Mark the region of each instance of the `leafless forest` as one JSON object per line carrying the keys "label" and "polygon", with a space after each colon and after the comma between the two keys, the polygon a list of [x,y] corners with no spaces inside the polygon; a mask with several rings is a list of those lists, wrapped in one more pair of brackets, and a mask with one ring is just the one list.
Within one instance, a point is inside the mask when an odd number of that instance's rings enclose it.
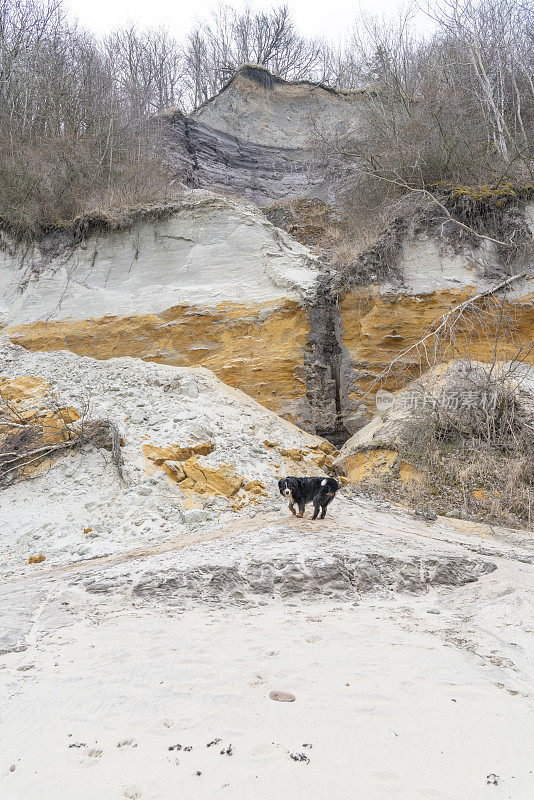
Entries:
{"label": "leafless forest", "polygon": [[60,0],[0,0],[0,215],[4,226],[20,236],[34,235],[41,228],[92,210],[165,200],[170,194],[170,179],[155,140],[157,128],[149,120],[159,110],[173,106],[187,112],[217,92],[242,63],[259,64],[285,80],[308,80],[362,92],[369,99],[358,134],[340,141],[318,142],[318,151],[329,152],[324,166],[332,171],[344,196],[363,209],[382,205],[406,192],[422,191],[439,181],[506,186],[510,181],[527,185],[533,180],[534,116],[533,40],[534,12],[530,3],[519,0],[436,0],[416,9],[430,17],[432,33],[422,36],[410,10],[387,22],[372,17],[355,19],[345,42],[335,46],[326,41],[307,39],[298,33],[286,5],[268,12],[238,11],[220,5],[210,18],[188,33],[124,28],[99,39],[68,20]]}

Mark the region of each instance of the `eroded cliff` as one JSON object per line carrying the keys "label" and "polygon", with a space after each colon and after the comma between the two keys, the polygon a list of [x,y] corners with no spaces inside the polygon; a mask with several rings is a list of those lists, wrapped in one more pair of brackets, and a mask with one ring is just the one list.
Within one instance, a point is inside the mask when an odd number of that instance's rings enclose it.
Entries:
{"label": "eroded cliff", "polygon": [[[377,387],[397,391],[433,362],[412,349],[438,319],[466,300],[514,276],[514,283],[503,294],[507,331],[496,316],[458,326],[449,358],[513,359],[518,352],[529,362],[534,334],[534,285],[531,255],[534,208],[529,192],[508,191],[470,211],[476,234],[457,226],[452,215],[411,209],[402,212],[372,247],[341,268],[329,264],[328,235],[336,225],[337,212],[319,200],[286,202],[289,198],[324,195],[320,176],[310,170],[310,147],[320,128],[341,131],[357,127],[361,108],[372,99],[367,94],[339,92],[309,82],[291,84],[249,68],[241,70],[218,95],[186,118],[175,110],[159,116],[169,156],[183,182],[241,196],[232,198],[201,189],[185,192],[181,202],[134,211],[117,225],[102,217],[48,230],[27,249],[16,245],[5,233],[0,254],[1,323],[12,342],[34,350],[65,350],[102,359],[125,355],[178,366],[206,366],[226,382],[309,431],[324,435],[338,446],[367,421]],[[517,234],[514,246],[506,252],[496,241],[510,224]],[[262,215],[256,204],[270,204]],[[393,362],[385,381],[380,375]]]}
{"label": "eroded cliff", "polygon": [[307,399],[303,354],[310,331],[306,309],[307,298],[314,296],[319,262],[307,249],[274,227],[252,206],[201,193],[167,208],[158,219],[143,215],[127,230],[95,232],[52,256],[45,240],[22,259],[18,251],[2,253],[1,279],[4,290],[3,322],[12,341],[33,350],[67,350],[101,359],[128,355],[171,365],[208,367],[228,383],[247,392],[268,407],[309,428],[312,416]]}
{"label": "eroded cliff", "polygon": [[158,115],[155,121],[161,133],[163,146],[178,178],[190,187],[211,189],[249,199],[261,205],[267,205],[274,200],[307,197],[334,199],[327,183],[315,164],[312,152],[313,145],[326,132],[342,133],[357,128],[362,106],[369,101],[369,93],[342,91],[307,81],[292,83],[277,78],[261,68],[244,66],[234,75],[218,94],[187,116],[173,109]]}

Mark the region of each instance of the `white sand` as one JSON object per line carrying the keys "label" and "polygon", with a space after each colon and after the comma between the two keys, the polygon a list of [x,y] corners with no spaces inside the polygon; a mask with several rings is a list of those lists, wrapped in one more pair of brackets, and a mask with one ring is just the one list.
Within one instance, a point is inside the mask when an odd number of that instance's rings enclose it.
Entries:
{"label": "white sand", "polygon": [[[2,608],[29,621],[25,650],[0,656],[1,718],[0,796],[9,800],[55,800],[59,797],[160,800],[164,798],[353,798],[470,798],[531,799],[534,789],[531,754],[533,735],[532,565],[512,558],[513,549],[479,525],[469,535],[434,525],[411,522],[362,503],[352,512],[361,517],[350,541],[348,501],[341,501],[324,531],[311,534],[312,522],[279,519],[264,530],[256,520],[235,517],[235,531],[221,531],[222,538],[168,553],[122,558],[117,562],[61,567],[4,584],[1,596]],[[426,549],[441,563],[467,546],[490,553],[498,569],[460,587],[442,586],[408,594],[379,586],[353,593],[332,589],[333,597],[322,595],[263,593],[248,587],[241,600],[230,597],[224,584],[202,603],[181,590],[134,592],[150,578],[205,565],[213,577],[220,562],[223,575],[229,564],[242,565],[277,554],[286,565],[298,564],[307,553],[316,559],[321,538],[326,561],[336,553],[376,552],[380,525],[385,548],[409,564]],[[268,697],[272,688],[294,692],[295,703],[276,703]],[[516,534],[517,555],[523,560],[531,544]],[[340,525],[348,530],[339,540],[335,534]],[[303,752],[309,763],[290,758]],[[499,784],[486,783],[493,772]]]}
{"label": "white sand", "polygon": [[[29,256],[13,257],[6,248],[0,250],[0,323],[17,324],[40,320],[98,318],[102,316],[155,313],[181,304],[215,308],[219,303],[270,301],[301,298],[314,291],[317,278],[317,256],[283,231],[274,227],[254,205],[199,190],[187,194],[183,202],[175,204],[175,212],[165,219],[138,221],[128,230],[95,233],[76,248],[53,258],[41,256],[37,245]],[[20,292],[20,283],[28,285]]]}
{"label": "white sand", "polygon": [[[38,376],[48,380],[61,406],[73,406],[81,412],[87,404],[89,418],[115,420],[126,443],[122,450],[127,484],[121,484],[108,452],[90,447],[72,453],[39,478],[3,489],[0,501],[0,575],[7,575],[26,566],[30,554],[41,551],[47,558],[47,566],[112,553],[194,531],[225,518],[234,499],[184,496],[180,488],[172,485],[161,470],[148,475],[142,445],[189,444],[210,441],[214,451],[198,461],[212,467],[227,463],[246,480],[261,480],[270,496],[261,498],[261,507],[278,507],[277,478],[287,474],[286,460],[280,454],[280,448],[305,449],[322,441],[282,419],[243,393],[222,383],[209,370],[181,368],[124,357],[100,361],[66,352],[32,353],[0,339],[0,374],[7,377]],[[265,446],[265,440],[278,444],[278,448]],[[54,406],[53,396],[43,401]],[[190,505],[200,506],[192,514]]]}
{"label": "white sand", "polygon": [[[99,363],[64,353],[32,354],[6,347],[3,373],[46,376],[66,402],[74,400],[80,385],[93,385],[94,417],[125,419],[125,468],[131,484],[121,488],[105,455],[91,447],[34,481],[2,491],[0,537],[0,800],[183,800],[196,799],[387,800],[533,800],[534,682],[534,540],[529,534],[440,519],[430,525],[390,506],[339,495],[323,523],[293,518],[276,491],[276,470],[284,466],[262,441],[276,432],[285,446],[303,446],[312,439],[206,374],[123,359]],[[230,460],[248,477],[263,478],[271,489],[262,505],[233,514],[223,505],[204,501],[200,517],[189,517],[180,496],[164,479],[147,479],[140,450],[142,442],[183,441],[192,431],[215,442],[212,462]],[[273,688],[295,693],[295,703],[277,703],[268,697]],[[26,564],[31,551],[48,555],[43,565]],[[87,523],[96,528],[94,539],[82,534]]]}

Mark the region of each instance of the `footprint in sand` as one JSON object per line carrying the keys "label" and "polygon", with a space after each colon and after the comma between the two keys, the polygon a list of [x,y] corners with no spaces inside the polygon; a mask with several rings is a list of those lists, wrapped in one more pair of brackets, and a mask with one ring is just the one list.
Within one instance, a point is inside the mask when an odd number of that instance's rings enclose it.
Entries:
{"label": "footprint in sand", "polygon": [[141,792],[135,788],[123,788],[123,794],[124,800],[140,800],[141,796]]}
{"label": "footprint in sand", "polygon": [[103,752],[101,749],[94,748],[90,748],[87,753],[88,758],[89,757],[96,758],[102,757],[101,756]]}
{"label": "footprint in sand", "polygon": [[302,762],[308,764],[310,763],[310,760],[308,756],[304,753],[290,753],[289,756],[293,761],[298,762]]}
{"label": "footprint in sand", "polygon": [[117,748],[137,748],[137,742],[132,738],[128,739],[124,739],[117,743]]}

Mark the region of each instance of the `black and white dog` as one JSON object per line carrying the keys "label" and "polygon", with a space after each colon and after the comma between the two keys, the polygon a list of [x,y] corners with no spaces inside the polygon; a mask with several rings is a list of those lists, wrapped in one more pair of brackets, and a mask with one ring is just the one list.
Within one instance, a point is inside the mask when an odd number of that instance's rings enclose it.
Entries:
{"label": "black and white dog", "polygon": [[[289,508],[293,515],[302,517],[307,503],[313,502],[314,508],[312,519],[316,519],[321,510],[320,519],[324,519],[328,505],[333,499],[339,487],[337,481],[332,478],[311,477],[301,478],[289,476],[278,481],[280,493],[289,499]],[[295,505],[298,506],[298,515],[295,509]]]}

